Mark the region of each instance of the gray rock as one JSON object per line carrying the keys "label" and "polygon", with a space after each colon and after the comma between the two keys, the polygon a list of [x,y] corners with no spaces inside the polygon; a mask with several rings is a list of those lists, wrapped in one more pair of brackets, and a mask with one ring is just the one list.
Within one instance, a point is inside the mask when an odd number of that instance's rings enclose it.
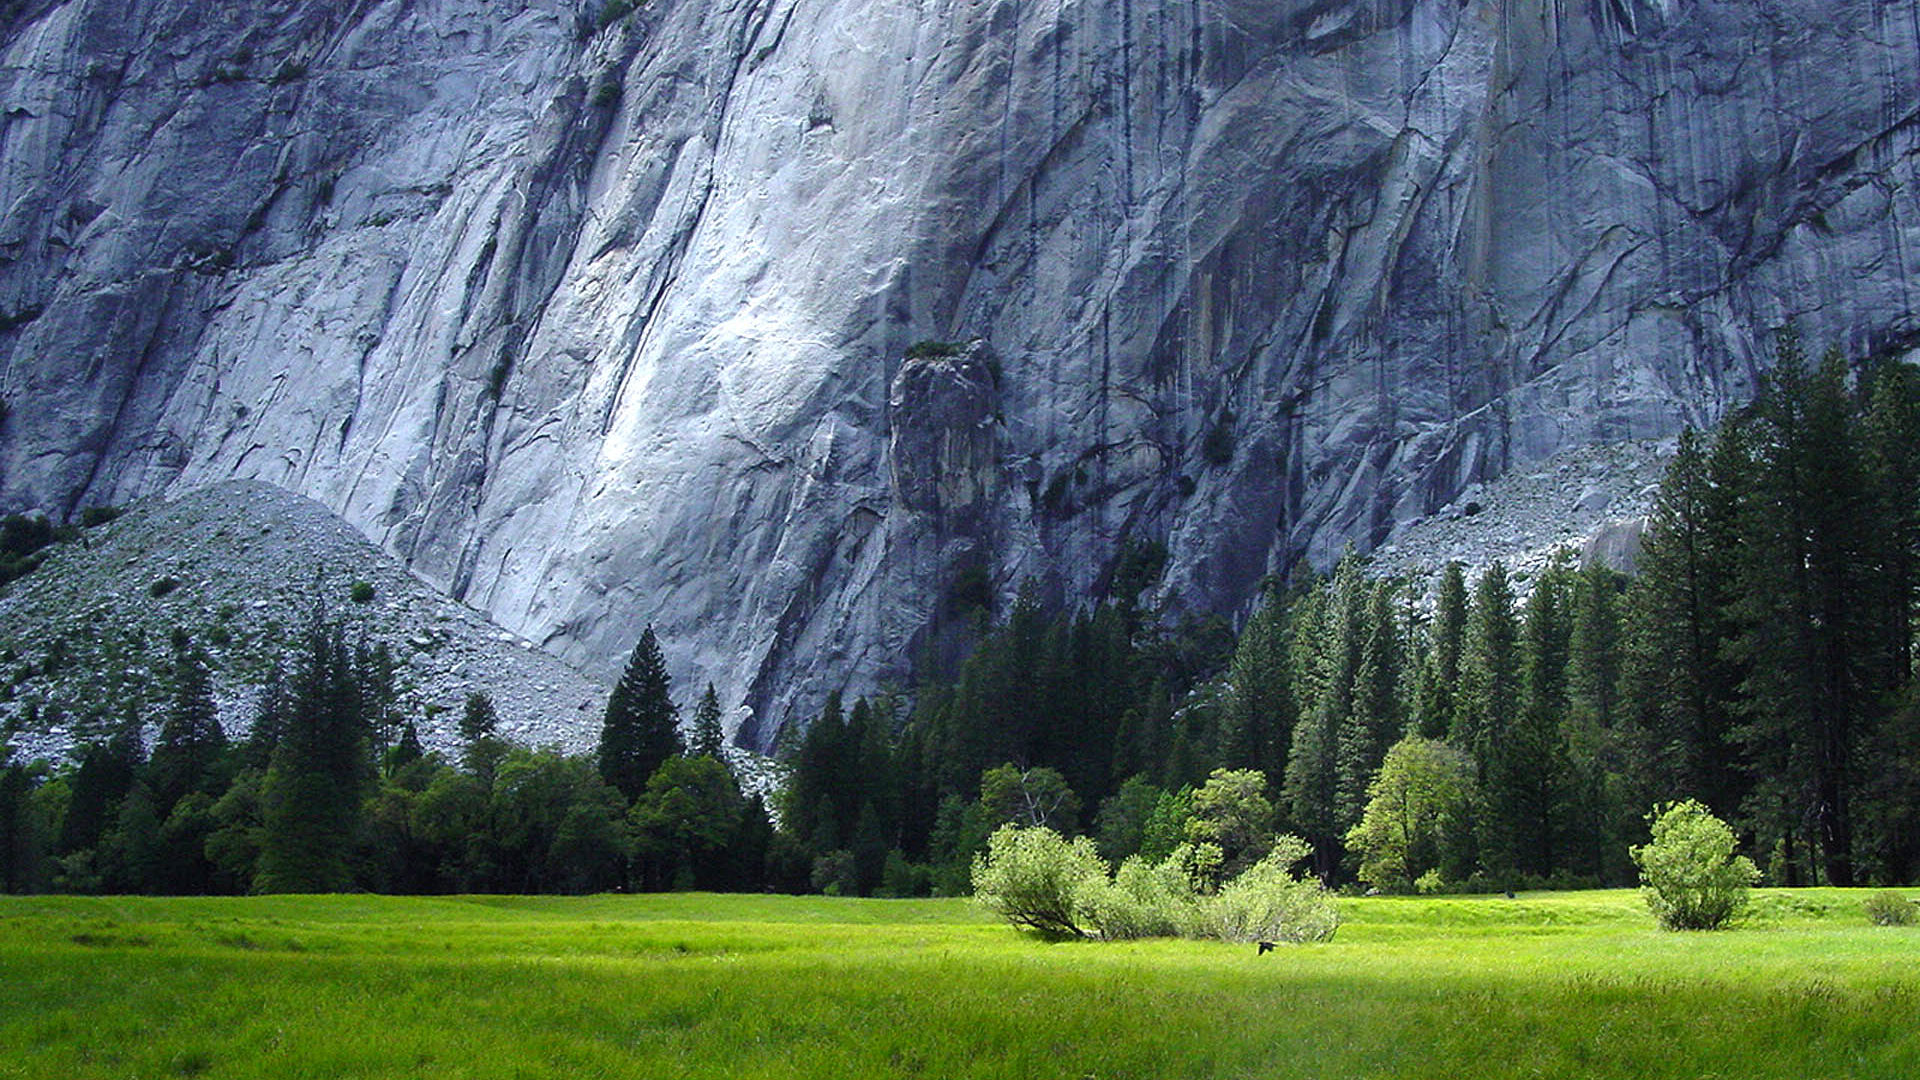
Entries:
{"label": "gray rock", "polygon": [[[0,509],[70,510],[244,477],[318,499],[447,593],[603,678],[652,622],[680,686],[713,683],[760,743],[833,690],[901,682],[918,647],[942,647],[952,574],[970,573],[1003,603],[1026,580],[1054,598],[1087,594],[1128,540],[1164,541],[1171,559],[1156,598],[1174,611],[1242,608],[1263,576],[1320,564],[1454,503],[1465,486],[1588,444],[1668,436],[1750,395],[1774,328],[1795,322],[1810,343],[1899,355],[1914,347],[1920,5],[1910,0],[1240,0],[1147,6],[1130,0],[661,0],[584,37],[597,6],[562,0],[45,1],[9,7],[0,36]],[[914,427],[910,344],[980,338],[997,360],[991,421]],[[958,420],[979,404],[962,382],[934,413]]]}

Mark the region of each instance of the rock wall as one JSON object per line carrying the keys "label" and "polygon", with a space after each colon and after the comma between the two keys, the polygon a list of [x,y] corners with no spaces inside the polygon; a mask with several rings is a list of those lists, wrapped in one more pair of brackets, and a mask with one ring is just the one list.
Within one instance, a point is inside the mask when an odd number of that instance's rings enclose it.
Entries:
{"label": "rock wall", "polygon": [[[1444,506],[1464,487],[1574,445],[1667,435],[1748,395],[1778,325],[1860,352],[1905,354],[1915,343],[1920,3],[1903,0],[648,0],[632,13],[575,0],[12,0],[0,21],[0,508],[56,512],[239,477],[266,480],[323,502],[439,586],[562,656],[605,674],[653,622],[683,690],[713,680],[758,743],[834,689],[897,683],[941,630],[957,575],[1009,597],[1027,579],[1056,597],[1092,589],[1127,538],[1163,540],[1172,554],[1159,599],[1176,608],[1236,609],[1265,575],[1327,560]],[[978,341],[963,357],[904,359],[916,342]]]}

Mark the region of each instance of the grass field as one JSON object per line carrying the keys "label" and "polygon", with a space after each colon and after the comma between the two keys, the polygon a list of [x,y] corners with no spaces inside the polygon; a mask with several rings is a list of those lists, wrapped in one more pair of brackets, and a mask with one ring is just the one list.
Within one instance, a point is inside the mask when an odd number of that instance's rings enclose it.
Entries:
{"label": "grass field", "polygon": [[0,1076],[55,1077],[855,1077],[1159,1078],[1182,1077],[1920,1077],[1920,929],[1873,928],[1860,909],[1865,891],[1760,892],[1755,916],[1734,932],[1662,934],[1633,892],[1342,901],[1344,923],[1334,943],[1276,950],[1193,942],[1043,944],[993,922],[963,901],[871,901],[773,897],[389,898],[359,896],[230,899],[0,898]]}

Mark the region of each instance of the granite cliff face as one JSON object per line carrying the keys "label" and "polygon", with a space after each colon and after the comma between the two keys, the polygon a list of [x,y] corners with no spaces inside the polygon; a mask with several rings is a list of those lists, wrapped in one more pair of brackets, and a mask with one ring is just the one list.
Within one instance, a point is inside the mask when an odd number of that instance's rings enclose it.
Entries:
{"label": "granite cliff face", "polygon": [[1920,249],[1920,3],[1850,0],[652,0],[632,12],[567,0],[12,0],[0,21],[0,508],[55,512],[236,478],[261,479],[320,500],[439,586],[562,656],[606,673],[651,621],[683,686],[714,680],[759,743],[830,688],[895,680],[941,630],[957,582],[1088,590],[1128,538],[1164,541],[1172,554],[1161,600],[1216,611],[1244,604],[1262,575],[1374,543],[1478,481],[1584,443],[1665,436],[1749,393],[1773,328],[1793,321],[1809,342],[1900,354],[1913,348]]}

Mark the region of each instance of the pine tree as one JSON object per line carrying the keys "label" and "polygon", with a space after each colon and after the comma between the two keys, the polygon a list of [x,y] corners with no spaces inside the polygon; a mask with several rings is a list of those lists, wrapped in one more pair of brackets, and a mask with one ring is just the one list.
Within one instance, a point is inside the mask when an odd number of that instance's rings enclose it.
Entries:
{"label": "pine tree", "polygon": [[1355,685],[1365,641],[1365,618],[1371,591],[1364,586],[1357,559],[1350,552],[1337,568],[1334,580],[1321,605],[1325,620],[1314,651],[1311,674],[1300,682],[1317,688],[1317,700],[1303,706],[1289,755],[1284,788],[1285,800],[1292,823],[1314,847],[1316,872],[1329,881],[1340,860],[1340,845],[1343,835],[1339,802],[1339,746],[1342,733],[1352,718]]}
{"label": "pine tree", "polygon": [[278,743],[260,792],[263,832],[255,888],[262,892],[326,892],[346,890],[353,883],[348,857],[360,818],[361,798],[371,777],[370,728],[353,655],[338,626],[328,625],[318,613],[304,635],[303,649],[290,682],[286,730]]}
{"label": "pine tree", "polygon": [[198,650],[183,642],[176,650],[174,661],[174,694],[149,762],[149,784],[156,811],[163,820],[177,801],[193,791],[211,792],[218,785],[216,774],[227,749],[227,739],[219,723],[205,658]]}
{"label": "pine tree", "polygon": [[601,777],[631,803],[645,789],[646,781],[667,759],[684,752],[677,724],[677,711],[671,699],[670,679],[653,630],[649,625],[634,648],[622,676],[609,698],[596,757]]}
{"label": "pine tree", "polygon": [[1396,610],[1397,587],[1381,581],[1368,591],[1361,655],[1355,677],[1352,706],[1348,721],[1338,734],[1337,757],[1336,825],[1342,836],[1359,821],[1367,806],[1367,789],[1384,760],[1388,748],[1402,736],[1404,724],[1400,682],[1403,655],[1402,634]]}
{"label": "pine tree", "polygon": [[709,682],[695,710],[688,753],[693,756],[708,756],[720,760],[726,742],[722,725],[722,710],[713,684]]}
{"label": "pine tree", "polygon": [[1449,740],[1472,755],[1477,764],[1479,784],[1488,810],[1479,819],[1477,837],[1483,866],[1494,874],[1510,874],[1519,868],[1521,827],[1514,816],[1521,812],[1512,792],[1503,789],[1513,779],[1502,755],[1508,749],[1504,743],[1517,718],[1521,702],[1519,646],[1513,595],[1503,563],[1495,561],[1482,574],[1474,588],[1463,666],[1463,686],[1456,716],[1456,726]]}
{"label": "pine tree", "polygon": [[132,789],[145,758],[138,721],[130,720],[119,725],[108,739],[84,746],[71,779],[71,796],[63,819],[56,849],[59,854],[70,854],[96,848],[118,815],[120,804]]}
{"label": "pine tree", "polygon": [[839,803],[847,794],[858,790],[849,768],[846,723],[839,693],[831,692],[821,715],[807,726],[792,757],[781,816],[786,829],[808,852],[819,853],[838,847],[847,836],[846,828],[852,824],[840,822]]}
{"label": "pine tree", "polygon": [[1414,709],[1420,736],[1431,739],[1444,738],[1454,727],[1462,671],[1461,664],[1468,619],[1468,598],[1463,567],[1458,561],[1450,561],[1444,568],[1436,591],[1433,618],[1429,632],[1426,662],[1422,669]]}
{"label": "pine tree", "polygon": [[1461,690],[1450,740],[1474,756],[1484,769],[1490,746],[1511,723],[1520,701],[1520,675],[1517,625],[1512,592],[1504,565],[1496,560],[1482,573],[1475,586],[1461,666]]}
{"label": "pine tree", "polygon": [[1859,779],[1858,752],[1892,688],[1875,634],[1879,627],[1872,580],[1877,543],[1844,360],[1834,352],[1815,371],[1806,370],[1790,337],[1783,340],[1773,385],[1757,404],[1759,488],[1743,530],[1747,543],[1738,564],[1740,579],[1733,609],[1741,625],[1733,647],[1751,666],[1742,689],[1743,733],[1763,781],[1761,806],[1773,832],[1784,837],[1795,830],[1794,817],[1812,823],[1811,842],[1828,885],[1854,884],[1853,800]]}
{"label": "pine tree", "polygon": [[1228,674],[1230,690],[1223,713],[1223,730],[1219,741],[1223,764],[1233,768],[1253,768],[1274,777],[1283,773],[1295,723],[1289,650],[1289,621],[1287,608],[1277,588],[1269,586],[1240,634]]}
{"label": "pine tree", "polygon": [[497,736],[498,721],[497,712],[490,695],[483,691],[472,691],[465,700],[463,711],[459,724],[459,729],[462,739],[469,743]]}
{"label": "pine tree", "polygon": [[1662,799],[1696,797],[1717,814],[1731,816],[1738,810],[1746,783],[1736,768],[1732,743],[1739,672],[1722,647],[1733,634],[1727,611],[1733,600],[1737,513],[1746,481],[1747,438],[1742,427],[1733,422],[1722,427],[1710,451],[1694,431],[1683,432],[1654,504],[1638,560],[1639,575],[1629,588],[1625,706],[1652,741]]}
{"label": "pine tree", "polygon": [[1570,709],[1577,716],[1603,730],[1614,730],[1618,719],[1622,657],[1620,618],[1618,607],[1621,588],[1620,575],[1597,562],[1584,568],[1575,579],[1567,681]]}
{"label": "pine tree", "polygon": [[1567,707],[1566,677],[1570,627],[1567,611],[1570,573],[1562,564],[1543,572],[1527,602],[1520,649],[1521,701],[1505,733],[1489,746],[1489,815],[1500,828],[1501,842],[1497,850],[1509,855],[1516,870],[1542,876],[1557,870],[1557,844],[1564,838],[1568,772],[1562,723]]}

